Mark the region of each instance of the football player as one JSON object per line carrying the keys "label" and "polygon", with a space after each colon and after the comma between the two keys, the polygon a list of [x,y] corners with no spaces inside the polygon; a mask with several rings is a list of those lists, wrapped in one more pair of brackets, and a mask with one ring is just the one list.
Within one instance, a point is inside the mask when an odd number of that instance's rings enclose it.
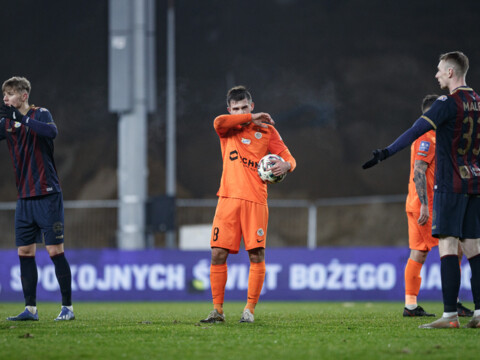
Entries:
{"label": "football player", "polygon": [[[405,270],[405,305],[403,313],[403,317],[436,316],[426,312],[422,307],[417,305],[417,298],[420,288],[422,279],[420,273],[427,256],[431,249],[438,245],[438,238],[432,236],[432,220],[431,216],[433,205],[433,195],[435,164],[435,151],[436,139],[434,130],[430,130],[414,141],[411,147],[410,175],[406,205],[406,210],[408,225],[410,255]],[[422,102],[422,113],[428,111],[439,95],[427,95]],[[459,316],[473,316],[473,312],[457,301],[457,312]],[[459,244],[458,255],[460,264],[463,253]]]}
{"label": "football player", "polygon": [[441,261],[441,277],[444,312],[441,318],[431,323],[421,325],[420,328],[458,328],[457,300],[460,286],[460,269],[458,265],[458,241],[460,240],[463,251],[469,261],[471,272],[471,288],[475,307],[474,316],[465,327],[472,328],[480,328],[480,115],[480,97],[474,90],[466,85],[466,76],[469,66],[469,61],[466,55],[458,50],[440,55],[436,76],[441,88],[449,91],[448,95],[440,96],[426,113],[421,116],[416,122],[387,148],[374,150],[372,159],[363,164],[364,169],[371,167],[388,158],[409,145],[416,139],[428,131],[436,129],[436,166],[432,221],[432,235],[439,238],[439,250]]}
{"label": "football player", "polygon": [[247,300],[240,322],[253,322],[255,307],[259,299],[265,276],[265,251],[268,221],[267,186],[259,177],[257,170],[259,160],[268,153],[277,154],[285,160],[276,162],[271,169],[275,177],[295,170],[296,162],[274,126],[274,122],[268,113],[252,113],[254,106],[251,95],[244,86],[236,86],[227,92],[227,109],[229,114],[218,116],[214,121],[214,128],[219,137],[223,162],[223,170],[219,189],[217,194],[219,198],[213,222],[210,244],[211,252],[210,282],[214,308],[205,320],[200,322],[213,323],[226,321],[223,311],[225,288],[227,280],[227,255],[238,253],[242,236],[250,261]]}
{"label": "football player", "polygon": [[3,83],[2,88],[4,104],[0,108],[0,140],[6,140],[15,171],[18,196],[15,214],[15,239],[20,261],[20,274],[26,309],[17,316],[9,317],[10,321],[39,320],[36,304],[36,291],[38,276],[35,258],[37,243],[45,242],[45,246],[54,265],[62,297],[62,305],[60,313],[55,321],[75,320],[72,306],[71,273],[70,267],[64,253],[64,213],[62,193],[54,161],[54,140],[59,133],[50,113],[47,109],[28,104],[31,87],[30,83],[25,77],[12,77]]}

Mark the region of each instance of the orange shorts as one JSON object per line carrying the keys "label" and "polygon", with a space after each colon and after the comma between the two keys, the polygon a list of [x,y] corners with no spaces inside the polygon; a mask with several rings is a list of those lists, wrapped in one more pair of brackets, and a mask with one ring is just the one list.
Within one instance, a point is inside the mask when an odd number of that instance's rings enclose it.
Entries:
{"label": "orange shorts", "polygon": [[426,251],[430,251],[433,247],[438,246],[438,238],[432,237],[432,217],[430,216],[427,223],[423,226],[418,224],[419,213],[407,212],[408,225],[409,243],[409,248],[413,250]]}
{"label": "orange shorts", "polygon": [[220,197],[217,205],[212,227],[212,232],[210,246],[228,249],[230,253],[238,253],[240,248],[241,238],[243,237],[246,251],[256,248],[265,248],[268,222],[268,206],[240,199]]}

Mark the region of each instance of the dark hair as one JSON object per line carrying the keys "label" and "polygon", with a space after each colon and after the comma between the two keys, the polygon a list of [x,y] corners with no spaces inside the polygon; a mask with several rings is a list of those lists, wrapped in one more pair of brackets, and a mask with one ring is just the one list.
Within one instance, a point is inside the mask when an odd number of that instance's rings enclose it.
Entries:
{"label": "dark hair", "polygon": [[430,94],[428,95],[427,95],[423,98],[421,107],[422,113],[425,113],[432,105],[437,99],[440,96],[435,94]]}
{"label": "dark hair", "polygon": [[31,89],[31,85],[29,81],[24,77],[22,77],[14,76],[4,82],[2,86],[2,92],[6,92],[4,91],[8,88],[14,89],[13,90],[18,92],[25,91],[29,94],[30,94]]}
{"label": "dark hair", "polygon": [[453,51],[455,52],[450,52],[440,55],[439,60],[442,61],[448,62],[452,65],[455,72],[457,76],[465,76],[469,68],[469,61],[467,56],[462,52],[458,51]]}
{"label": "dark hair", "polygon": [[231,106],[230,105],[230,102],[233,101],[237,102],[246,99],[250,102],[252,101],[252,97],[250,93],[246,88],[245,86],[235,86],[228,91],[227,96],[227,107]]}

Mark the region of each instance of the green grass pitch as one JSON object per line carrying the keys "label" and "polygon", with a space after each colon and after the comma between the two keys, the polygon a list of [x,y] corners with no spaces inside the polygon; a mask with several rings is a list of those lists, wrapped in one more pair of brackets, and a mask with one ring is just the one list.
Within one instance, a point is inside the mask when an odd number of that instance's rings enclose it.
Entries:
{"label": "green grass pitch", "polygon": [[[199,319],[206,317],[211,309],[211,304],[204,302],[101,303],[79,302],[73,305],[77,319],[69,322],[53,322],[60,309],[58,304],[38,303],[40,322],[10,322],[5,318],[23,311],[22,304],[0,303],[0,359],[166,359],[296,359],[456,359],[477,359],[480,346],[480,329],[449,329],[435,330],[417,329],[419,325],[435,318],[402,318],[403,302],[348,302],[260,302],[255,313],[255,324],[238,323],[244,304],[239,302],[225,303],[226,324],[200,324]],[[442,304],[438,302],[422,302],[422,307],[441,316]],[[461,318],[462,326],[468,322],[469,318]]]}

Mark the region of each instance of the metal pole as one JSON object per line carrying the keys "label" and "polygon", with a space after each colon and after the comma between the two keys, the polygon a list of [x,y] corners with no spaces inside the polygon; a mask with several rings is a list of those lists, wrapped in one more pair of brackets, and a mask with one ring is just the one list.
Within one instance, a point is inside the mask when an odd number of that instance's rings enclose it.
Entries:
{"label": "metal pole", "polygon": [[[175,17],[174,0],[169,0],[167,14],[167,84],[166,99],[167,103],[166,110],[166,130],[167,134],[166,139],[166,195],[176,197],[176,117],[175,106],[176,102],[175,69]],[[175,231],[168,231],[166,234],[166,246],[169,248],[175,248]]]}
{"label": "metal pole", "polygon": [[145,205],[147,198],[147,177],[148,173],[147,162],[147,121],[146,76],[146,0],[134,0],[133,5],[133,44],[132,48],[133,74],[133,110],[120,114],[119,127],[119,199],[120,203],[119,214],[119,222],[118,245],[120,249],[140,249],[145,248],[145,228],[146,222]]}
{"label": "metal pole", "polygon": [[315,204],[311,204],[308,209],[308,234],[307,245],[309,249],[315,249],[317,246],[317,241],[316,237],[317,233],[317,208]]}

